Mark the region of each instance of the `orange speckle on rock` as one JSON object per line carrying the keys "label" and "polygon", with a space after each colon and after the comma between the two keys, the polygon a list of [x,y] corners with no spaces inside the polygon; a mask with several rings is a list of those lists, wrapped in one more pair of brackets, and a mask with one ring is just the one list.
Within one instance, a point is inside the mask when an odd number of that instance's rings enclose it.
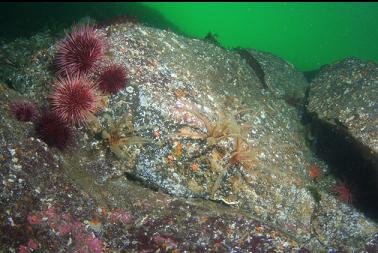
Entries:
{"label": "orange speckle on rock", "polygon": [[203,216],[201,217],[200,217],[199,221],[200,219],[200,223],[204,223],[208,221],[208,216]]}
{"label": "orange speckle on rock", "polygon": [[93,219],[95,220],[90,221],[91,224],[96,225],[100,224],[101,222],[97,219]]}
{"label": "orange speckle on rock", "polygon": [[255,228],[255,231],[258,232],[263,232],[264,230],[264,228],[260,226],[259,226]]}
{"label": "orange speckle on rock", "polygon": [[309,170],[309,175],[312,180],[318,180],[322,175],[321,168],[320,170],[319,166],[314,164],[314,165],[311,166]]}
{"label": "orange speckle on rock", "polygon": [[174,159],[173,155],[168,155],[167,160],[169,161],[167,162],[172,162]]}
{"label": "orange speckle on rock", "polygon": [[101,208],[101,215],[103,216],[107,216],[107,210],[105,208]]}
{"label": "orange speckle on rock", "polygon": [[191,166],[192,171],[195,171],[193,172],[198,171],[199,167],[199,164],[197,163],[193,163]]}
{"label": "orange speckle on rock", "polygon": [[183,145],[182,143],[178,143],[177,148],[175,153],[175,157],[180,158],[182,156],[183,150]]}
{"label": "orange speckle on rock", "polygon": [[51,223],[50,226],[52,229],[56,230],[58,226],[56,223]]}

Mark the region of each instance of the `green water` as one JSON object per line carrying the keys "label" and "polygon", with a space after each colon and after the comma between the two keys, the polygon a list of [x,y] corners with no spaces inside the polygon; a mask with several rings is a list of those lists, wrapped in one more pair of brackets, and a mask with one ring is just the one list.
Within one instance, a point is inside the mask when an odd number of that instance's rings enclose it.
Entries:
{"label": "green water", "polygon": [[22,35],[27,32],[34,31],[38,27],[44,26],[53,19],[55,26],[63,26],[84,16],[90,16],[99,20],[122,14],[136,15],[142,23],[170,30],[192,37],[202,38],[209,32],[216,34],[219,41],[224,47],[230,48],[237,47],[254,48],[275,54],[289,61],[302,70],[312,70],[348,56],[355,56],[365,60],[372,60],[378,63],[378,3],[158,3],[86,3],[72,4],[66,3],[54,4],[50,3],[30,4],[1,4],[0,17],[0,21],[4,27],[0,36],[11,36]]}
{"label": "green water", "polygon": [[173,22],[181,29],[193,36],[203,36],[209,31],[217,34],[221,44],[227,47],[249,47],[271,52],[280,56],[295,64],[299,69],[306,70],[314,69],[323,65],[348,56],[356,56],[366,60],[371,59],[378,62],[378,3],[215,3],[192,3],[180,4],[158,3],[148,3],[147,5],[159,11],[169,20]]}

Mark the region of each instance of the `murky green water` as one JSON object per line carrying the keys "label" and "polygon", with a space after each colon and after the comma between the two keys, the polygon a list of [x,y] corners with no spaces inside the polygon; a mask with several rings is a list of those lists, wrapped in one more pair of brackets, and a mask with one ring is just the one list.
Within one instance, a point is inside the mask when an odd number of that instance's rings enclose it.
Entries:
{"label": "murky green water", "polygon": [[111,17],[124,14],[137,16],[140,21],[153,26],[172,30],[192,37],[203,38],[209,32],[213,33],[222,45],[228,48],[239,47],[253,48],[273,53],[296,65],[301,70],[312,70],[348,56],[355,56],[365,60],[378,60],[378,3],[82,3],[78,4],[64,3],[28,3],[6,4],[2,3],[0,10],[0,18],[2,26],[0,37],[11,38],[28,35],[45,27],[64,28],[69,24],[85,16],[90,16],[97,20],[105,20]]}

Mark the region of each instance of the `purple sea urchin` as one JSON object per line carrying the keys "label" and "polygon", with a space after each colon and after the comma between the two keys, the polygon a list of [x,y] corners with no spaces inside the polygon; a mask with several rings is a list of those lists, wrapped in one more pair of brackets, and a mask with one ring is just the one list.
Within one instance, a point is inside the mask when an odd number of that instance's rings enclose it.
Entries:
{"label": "purple sea urchin", "polygon": [[86,77],[75,75],[77,76],[57,79],[54,85],[55,88],[53,93],[49,96],[51,104],[51,110],[63,120],[69,124],[73,125],[89,121],[94,118],[94,113],[98,110],[100,99],[98,92],[95,88],[95,84]]}
{"label": "purple sea urchin", "polygon": [[104,55],[104,51],[105,45],[104,39],[100,36],[96,34],[94,27],[89,25],[85,25],[83,26],[75,26],[71,33],[67,34],[66,38],[59,45],[55,60],[55,65],[57,73],[59,76],[79,74],[85,74],[89,72]]}
{"label": "purple sea urchin", "polygon": [[118,92],[126,86],[127,82],[126,69],[121,66],[115,65],[111,65],[100,75],[99,82],[99,87],[102,92],[114,94]]}
{"label": "purple sea urchin", "polygon": [[36,104],[32,102],[20,100],[21,101],[15,101],[10,104],[10,109],[12,113],[16,118],[17,120],[26,122],[29,121],[34,121],[36,118],[38,114],[38,110]]}
{"label": "purple sea urchin", "polygon": [[72,144],[73,138],[73,132],[69,125],[68,125],[59,117],[54,113],[50,111],[45,111],[42,115],[37,121],[35,125],[35,130],[38,137],[51,147],[55,147],[61,150],[65,149]]}

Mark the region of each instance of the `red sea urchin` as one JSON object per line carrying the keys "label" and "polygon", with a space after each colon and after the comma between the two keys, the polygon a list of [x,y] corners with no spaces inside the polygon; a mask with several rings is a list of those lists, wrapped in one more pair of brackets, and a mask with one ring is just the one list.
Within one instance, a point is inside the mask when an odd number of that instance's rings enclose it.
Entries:
{"label": "red sea urchin", "polygon": [[100,75],[99,82],[99,87],[102,92],[107,93],[115,94],[126,86],[127,82],[126,69],[121,66],[115,65],[111,65]]}
{"label": "red sea urchin", "polygon": [[73,125],[92,120],[94,117],[94,113],[97,111],[100,104],[100,98],[93,82],[89,80],[86,76],[82,76],[76,75],[76,76],[57,79],[54,85],[56,90],[49,96],[51,104],[51,110],[63,120],[69,124]]}
{"label": "red sea urchin", "polygon": [[68,125],[54,113],[50,111],[45,111],[36,123],[35,128],[38,137],[51,147],[55,147],[61,150],[65,149],[72,144],[73,136],[73,132],[69,125]]}
{"label": "red sea urchin", "polygon": [[94,27],[89,25],[82,26],[75,26],[70,34],[67,34],[66,38],[59,45],[55,60],[55,65],[57,74],[61,76],[68,75],[81,74],[85,74],[89,72],[104,55],[104,51],[105,45],[104,39],[100,36],[96,34]]}
{"label": "red sea urchin", "polygon": [[353,201],[353,196],[351,191],[345,182],[341,182],[335,186],[334,191],[338,197],[339,199],[348,204],[351,204]]}
{"label": "red sea urchin", "polygon": [[16,118],[17,120],[26,122],[29,121],[34,121],[36,118],[38,114],[38,110],[36,104],[28,101],[15,101],[10,104],[10,109],[12,113]]}

